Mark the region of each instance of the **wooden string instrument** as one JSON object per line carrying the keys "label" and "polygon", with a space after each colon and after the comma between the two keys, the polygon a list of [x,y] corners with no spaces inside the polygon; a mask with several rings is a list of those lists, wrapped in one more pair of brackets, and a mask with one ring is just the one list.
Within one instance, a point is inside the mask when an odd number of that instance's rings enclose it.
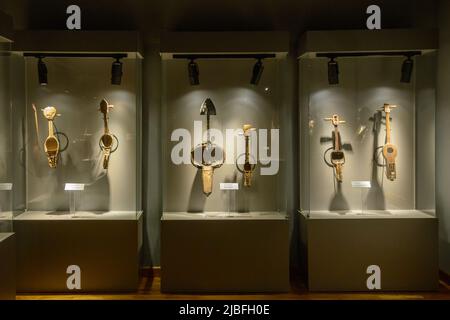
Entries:
{"label": "wooden string instrument", "polygon": [[396,178],[396,158],[398,154],[397,147],[391,143],[391,129],[390,120],[391,122],[390,116],[392,109],[397,107],[396,105],[384,104],[383,109],[386,115],[386,142],[383,148],[383,156],[386,162],[386,176],[390,181],[394,181]]}
{"label": "wooden string instrument", "polygon": [[206,141],[191,150],[191,163],[197,168],[202,170],[203,193],[208,196],[212,193],[213,183],[213,176],[214,170],[222,166],[225,160],[225,154],[223,150],[219,150],[222,154],[222,159],[216,159],[216,152],[220,148],[211,142],[210,133],[210,115],[216,115],[216,110],[212,100],[208,98],[202,103],[200,110],[200,115],[206,115],[207,121],[207,137]]}
{"label": "wooden string instrument", "polygon": [[330,118],[325,118],[324,121],[330,121],[334,127],[334,129],[332,133],[333,149],[331,153],[331,164],[333,165],[335,172],[335,176],[338,182],[343,182],[343,167],[345,163],[345,155],[343,151],[340,133],[338,127],[340,124],[344,124],[345,122],[344,120],[340,120],[339,115],[335,114]]}
{"label": "wooden string instrument", "polygon": [[50,106],[42,109],[44,117],[48,120],[48,135],[44,143],[44,150],[46,154],[48,159],[48,163],[50,168],[56,168],[58,163],[59,151],[60,148],[59,141],[55,134],[54,124],[54,120],[56,116],[61,116],[57,112],[55,107]]}
{"label": "wooden string instrument", "polygon": [[246,123],[243,127],[243,133],[245,140],[245,147],[244,160],[243,169],[239,168],[238,162],[240,155],[236,160],[236,166],[238,170],[238,171],[242,173],[244,177],[244,187],[249,187],[251,186],[252,174],[256,167],[256,163],[251,165],[250,160],[250,139],[251,131],[255,129],[251,125],[247,124]]}
{"label": "wooden string instrument", "polygon": [[104,133],[100,139],[100,147],[103,152],[103,168],[108,170],[110,156],[113,151],[114,135],[110,134],[109,127],[109,119],[108,114],[110,110],[115,106],[109,104],[104,98],[100,103],[100,107],[99,111],[103,114],[104,128]]}

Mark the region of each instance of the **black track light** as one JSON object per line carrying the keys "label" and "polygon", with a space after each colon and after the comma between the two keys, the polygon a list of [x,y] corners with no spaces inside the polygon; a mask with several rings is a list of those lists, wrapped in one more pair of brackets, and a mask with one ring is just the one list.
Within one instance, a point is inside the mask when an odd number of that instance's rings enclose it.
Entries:
{"label": "black track light", "polygon": [[332,57],[328,63],[328,82],[330,85],[334,85],[339,84],[339,69],[337,61],[335,61],[333,57]]}
{"label": "black track light", "polygon": [[258,85],[259,82],[263,72],[264,68],[263,64],[261,59],[258,59],[253,68],[252,74],[251,78],[250,83],[254,85]]}
{"label": "black track light", "polygon": [[42,57],[38,57],[38,61],[37,65],[38,73],[39,84],[42,86],[46,86],[48,83],[47,73],[47,69],[46,65],[42,59],[43,59]]}
{"label": "black track light", "polygon": [[403,83],[409,83],[411,82],[411,78],[414,65],[414,61],[411,58],[411,56],[407,56],[407,59],[403,62],[401,72],[401,80],[399,80]]}
{"label": "black track light", "polygon": [[119,58],[115,58],[117,59],[113,62],[111,72],[111,84],[114,85],[120,85],[121,83],[123,73],[122,70],[122,65],[123,65]]}
{"label": "black track light", "polygon": [[188,71],[189,81],[191,85],[198,85],[200,84],[199,79],[199,68],[196,62],[193,59],[189,61],[188,67]]}

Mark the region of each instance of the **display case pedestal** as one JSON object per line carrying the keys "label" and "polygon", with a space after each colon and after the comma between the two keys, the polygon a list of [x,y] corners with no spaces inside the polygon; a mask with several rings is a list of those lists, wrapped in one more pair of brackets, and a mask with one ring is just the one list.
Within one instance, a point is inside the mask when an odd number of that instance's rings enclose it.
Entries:
{"label": "display case pedestal", "polygon": [[[141,212],[78,212],[74,215],[67,212],[33,212],[29,211],[18,216],[14,221],[14,226],[17,237],[17,254],[18,292],[80,292],[107,291],[111,292],[122,291],[134,291],[138,288],[140,251],[142,246],[142,224],[143,218]],[[69,289],[66,282],[72,273],[68,273],[68,266],[79,266],[81,273],[81,288]]]}
{"label": "display case pedestal", "polygon": [[289,231],[288,220],[285,214],[271,212],[269,213],[207,213],[203,214],[181,213],[164,213],[161,222],[161,288],[162,292],[221,293],[270,292],[284,292],[289,290]]}
{"label": "display case pedestal", "polygon": [[0,267],[0,300],[14,300],[16,296],[16,255],[15,250],[16,241],[14,233],[0,233],[0,256],[1,260]]}
{"label": "display case pedestal", "polygon": [[[300,213],[300,230],[302,257],[307,277],[308,286],[311,291],[423,291],[436,290],[439,284],[438,275],[438,229],[437,218],[422,211],[402,210],[396,211],[336,212],[317,211],[308,213]],[[378,266],[380,270],[380,289],[375,288],[369,289],[367,282],[373,271],[368,271],[369,266]]]}

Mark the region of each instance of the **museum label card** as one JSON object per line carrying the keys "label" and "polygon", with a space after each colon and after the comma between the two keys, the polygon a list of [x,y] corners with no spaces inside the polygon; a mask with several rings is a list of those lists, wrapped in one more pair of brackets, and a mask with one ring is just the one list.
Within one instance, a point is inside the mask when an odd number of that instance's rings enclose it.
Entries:
{"label": "museum label card", "polygon": [[238,190],[239,188],[239,184],[237,183],[220,183],[220,189],[223,190]]}
{"label": "museum label card", "polygon": [[11,183],[0,183],[0,191],[11,191],[12,189],[13,184]]}
{"label": "museum label card", "polygon": [[65,191],[84,191],[85,185],[86,184],[74,183],[66,183],[65,186]]}
{"label": "museum label card", "polygon": [[352,182],[352,187],[355,188],[371,188],[371,181],[352,181],[351,184]]}

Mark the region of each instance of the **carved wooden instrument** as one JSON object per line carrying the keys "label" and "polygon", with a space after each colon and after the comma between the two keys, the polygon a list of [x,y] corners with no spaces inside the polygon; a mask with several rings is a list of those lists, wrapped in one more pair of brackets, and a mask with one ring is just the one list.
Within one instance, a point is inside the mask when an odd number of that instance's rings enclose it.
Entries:
{"label": "carved wooden instrument", "polygon": [[335,176],[338,182],[343,182],[343,167],[345,163],[345,155],[343,151],[340,133],[338,128],[339,124],[345,123],[345,121],[341,120],[337,114],[335,114],[330,118],[325,118],[324,121],[330,121],[334,127],[334,131],[332,132],[332,136],[333,146],[331,154],[331,163],[335,170]]}
{"label": "carved wooden instrument", "polygon": [[383,148],[383,156],[386,162],[386,175],[389,180],[394,181],[396,178],[396,162],[395,162],[398,152],[397,147],[391,143],[391,137],[390,114],[392,109],[397,107],[396,105],[384,104],[383,109],[386,115],[386,142]]}
{"label": "carved wooden instrument", "polygon": [[[200,115],[206,115],[207,121],[207,137],[206,142],[200,144],[193,148],[191,152],[191,163],[197,168],[202,170],[203,193],[208,197],[212,192],[214,170],[222,166],[225,160],[225,153],[216,145],[211,142],[210,133],[210,115],[216,115],[216,110],[212,101],[208,98],[202,103],[200,110]],[[216,157],[218,152],[221,152],[222,157],[216,160]]]}
{"label": "carved wooden instrument", "polygon": [[44,150],[47,155],[48,163],[51,168],[56,168],[58,160],[59,154],[60,144],[59,146],[59,141],[55,134],[54,124],[54,120],[56,116],[61,116],[57,112],[55,107],[49,106],[42,110],[45,118],[48,120],[48,136],[44,143]]}
{"label": "carved wooden instrument", "polygon": [[[246,187],[250,187],[251,185],[252,174],[256,167],[256,163],[252,164],[251,162],[250,164],[250,143],[249,145],[250,139],[251,131],[255,129],[249,124],[245,124],[243,127],[243,133],[245,140],[245,153],[240,155],[236,160],[236,166],[238,170],[238,171],[242,173],[244,177],[244,186]],[[238,160],[239,160],[241,156],[244,156],[244,161],[243,168],[241,169],[238,164]]]}
{"label": "carved wooden instrument", "polygon": [[[113,152],[117,150],[118,144],[118,138],[114,135],[110,134],[109,129],[109,121],[108,114],[110,110],[115,106],[109,104],[104,98],[100,103],[100,107],[99,111],[103,114],[104,128],[104,133],[100,139],[99,143],[100,147],[103,152],[103,168],[108,170],[110,156]],[[113,149],[114,141],[115,140],[117,141],[116,148]]]}

